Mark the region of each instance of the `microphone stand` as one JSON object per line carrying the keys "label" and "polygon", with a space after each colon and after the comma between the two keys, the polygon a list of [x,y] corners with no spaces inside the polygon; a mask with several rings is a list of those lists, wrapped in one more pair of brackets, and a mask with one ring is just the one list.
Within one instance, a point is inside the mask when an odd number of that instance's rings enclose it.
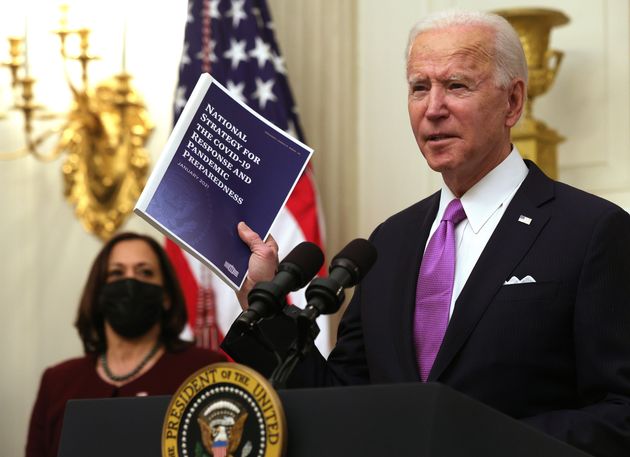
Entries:
{"label": "microphone stand", "polygon": [[252,337],[264,348],[273,354],[276,360],[277,364],[282,364],[282,359],[278,351],[274,346],[267,336],[260,330],[259,326],[255,325],[251,327],[249,331]]}
{"label": "microphone stand", "polygon": [[314,346],[314,341],[319,332],[319,328],[316,323],[316,318],[322,314],[330,314],[336,312],[345,298],[344,288],[338,283],[330,278],[316,278],[309,285],[305,293],[307,300],[307,306],[298,314],[296,322],[297,332],[296,338],[282,363],[277,366],[270,377],[270,381],[274,388],[284,388],[289,377],[295,367]]}
{"label": "microphone stand", "polygon": [[284,360],[279,363],[272,373],[269,379],[272,386],[276,389],[282,389],[286,387],[287,380],[297,365],[314,346],[314,341],[320,331],[315,321],[304,317],[300,314],[297,319],[296,323],[297,333],[295,340],[290,347]]}
{"label": "microphone stand", "polygon": [[284,388],[289,377],[295,367],[313,347],[315,338],[320,331],[315,321],[320,314],[331,314],[338,311],[345,298],[345,289],[356,285],[375,262],[377,253],[374,247],[368,240],[356,239],[351,242],[331,261],[328,278],[316,278],[311,281],[305,292],[307,306],[298,313],[296,322],[297,334],[295,340],[291,345],[284,360],[277,366],[270,377],[270,381],[274,388]]}
{"label": "microphone stand", "polygon": [[[267,317],[281,309],[287,305],[285,297],[280,301],[275,298],[278,294],[276,286],[270,282],[258,283],[248,296],[248,302],[251,306],[246,310],[242,311],[233,324],[233,327],[239,331],[241,336],[248,334],[260,344],[265,349],[274,355],[278,365],[282,363],[282,358],[277,349],[270,339],[264,333],[258,325],[263,317]],[[252,314],[253,308],[257,308],[259,312]],[[255,305],[266,305],[261,307]]]}

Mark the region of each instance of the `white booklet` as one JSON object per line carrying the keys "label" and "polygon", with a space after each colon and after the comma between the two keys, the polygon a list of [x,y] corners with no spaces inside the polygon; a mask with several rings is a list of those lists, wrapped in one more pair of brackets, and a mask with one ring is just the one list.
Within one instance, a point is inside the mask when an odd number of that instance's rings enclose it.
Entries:
{"label": "white booklet", "polygon": [[240,289],[247,274],[250,251],[237,234],[237,222],[244,221],[264,239],[268,236],[270,229],[310,159],[313,150],[275,126],[236,98],[208,74],[202,74],[193,91],[161,154],[135,207],[134,211],[214,271],[230,286],[236,290]]}

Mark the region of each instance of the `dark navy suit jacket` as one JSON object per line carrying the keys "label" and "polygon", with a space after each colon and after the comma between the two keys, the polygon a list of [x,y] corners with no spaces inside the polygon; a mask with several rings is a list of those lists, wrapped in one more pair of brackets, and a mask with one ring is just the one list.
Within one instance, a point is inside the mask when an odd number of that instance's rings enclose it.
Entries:
{"label": "dark navy suit jacket", "polygon": [[[547,178],[533,163],[528,162],[529,173],[513,198],[460,293],[442,345],[428,380],[443,383],[511,416],[523,420],[596,456],[630,456],[630,215],[612,203]],[[419,382],[412,337],[416,282],[422,255],[439,203],[439,192],[386,220],[370,237],[378,252],[378,261],[358,287],[340,325],[337,343],[327,361],[317,353],[302,362],[290,380],[291,385],[310,386]],[[266,372],[261,360],[235,346],[230,350],[229,337],[225,348],[237,359]],[[531,275],[536,283],[503,285],[512,275],[521,278]],[[519,221],[520,215],[532,219],[529,224]]]}

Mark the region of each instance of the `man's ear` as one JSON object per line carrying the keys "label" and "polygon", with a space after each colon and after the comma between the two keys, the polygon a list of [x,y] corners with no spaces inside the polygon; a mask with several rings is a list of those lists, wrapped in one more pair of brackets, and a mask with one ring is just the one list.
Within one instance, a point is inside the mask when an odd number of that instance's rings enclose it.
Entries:
{"label": "man's ear", "polygon": [[524,80],[520,79],[514,79],[511,83],[508,90],[508,110],[507,110],[505,123],[508,128],[512,128],[518,121],[523,111],[526,98],[526,90],[527,90]]}

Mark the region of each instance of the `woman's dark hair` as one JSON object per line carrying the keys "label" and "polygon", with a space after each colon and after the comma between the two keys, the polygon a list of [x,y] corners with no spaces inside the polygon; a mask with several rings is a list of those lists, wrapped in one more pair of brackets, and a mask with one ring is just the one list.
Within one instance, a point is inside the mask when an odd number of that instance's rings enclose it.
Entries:
{"label": "woman's dark hair", "polygon": [[75,326],[78,331],[82,341],[85,353],[103,353],[106,349],[106,342],[104,328],[104,318],[98,308],[98,299],[103,286],[107,280],[109,257],[114,246],[120,242],[131,240],[141,240],[147,243],[157,256],[164,281],[164,290],[170,301],[170,308],[162,314],[160,338],[168,350],[176,350],[190,344],[179,339],[180,334],[186,325],[187,319],[185,300],[175,273],[166,253],[159,243],[149,236],[130,232],[126,232],[116,235],[107,241],[95,259],[93,263],[80,300]]}

